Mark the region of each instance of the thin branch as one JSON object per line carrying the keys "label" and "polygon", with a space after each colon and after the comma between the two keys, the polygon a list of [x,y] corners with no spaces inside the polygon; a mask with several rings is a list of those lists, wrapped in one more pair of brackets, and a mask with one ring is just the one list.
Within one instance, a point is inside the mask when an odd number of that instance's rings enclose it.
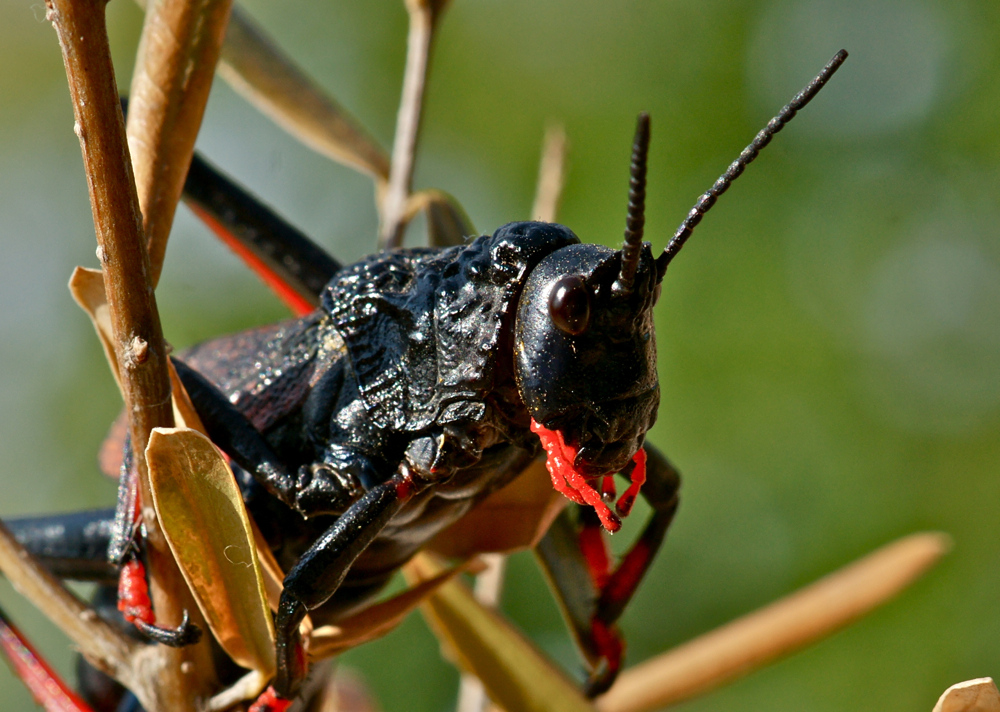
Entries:
{"label": "thin branch", "polygon": [[567,142],[565,131],[561,124],[552,124],[547,128],[544,138],[535,199],[531,213],[531,219],[546,222],[556,222],[560,203],[564,185]]}
{"label": "thin branch", "polygon": [[[115,342],[115,353],[119,366],[140,481],[154,606],[163,625],[178,625],[184,609],[194,609],[188,590],[176,567],[154,517],[144,454],[151,428],[173,425],[166,351],[150,278],[150,269],[116,81],[109,51],[104,0],[48,0],[48,18],[56,29],[64,59],[88,185]],[[182,667],[212,670],[207,643],[178,650],[162,650],[155,660],[140,660],[149,667],[139,679],[147,679],[152,691],[141,699],[147,710],[194,711],[196,697],[204,691],[196,686],[208,676],[183,674]]]}
{"label": "thin branch", "polygon": [[407,56],[400,105],[398,113],[389,180],[380,205],[381,224],[379,242],[382,249],[392,249],[401,246],[406,224],[404,216],[411,189],[417,143],[423,106],[423,99],[429,65],[430,52],[436,22],[448,2],[439,0],[405,0],[410,19]]}
{"label": "thin branch", "polygon": [[99,668],[118,678],[127,677],[132,658],[141,646],[121,633],[94,613],[41,564],[16,540],[11,532],[0,521],[0,569],[17,591],[33,603],[79,647],[82,653]]}
{"label": "thin branch", "polygon": [[921,533],[902,538],[786,597],[624,672],[610,691],[597,701],[600,712],[646,712],[692,698],[830,634],[891,599],[933,565],[950,547],[949,537],[938,533]]}
{"label": "thin branch", "polygon": [[207,101],[233,0],[156,0],[148,3],[130,94],[127,133],[149,254],[151,283],[155,286],[161,272],[168,237],[191,159]]}

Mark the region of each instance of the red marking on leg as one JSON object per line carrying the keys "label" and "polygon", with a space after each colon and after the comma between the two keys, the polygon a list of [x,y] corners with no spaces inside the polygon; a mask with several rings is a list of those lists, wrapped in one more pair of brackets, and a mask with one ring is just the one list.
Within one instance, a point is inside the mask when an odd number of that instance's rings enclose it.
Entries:
{"label": "red marking on leg", "polygon": [[613,500],[616,495],[616,488],[613,475],[608,475],[603,477],[601,491],[602,497],[606,500]]}
{"label": "red marking on leg", "polygon": [[249,709],[248,712],[285,712],[291,704],[292,700],[287,700],[279,697],[274,688],[269,686],[258,698]]}
{"label": "red marking on leg", "polygon": [[232,249],[293,312],[297,316],[303,316],[313,311],[315,307],[301,295],[292,288],[262,260],[249,250],[218,221],[201,208],[191,205],[192,210],[226,245]]}
{"label": "red marking on leg", "polygon": [[601,592],[601,599],[602,605],[615,605],[628,600],[635,591],[651,561],[654,552],[645,541],[639,540],[621,561]]}
{"label": "red marking on leg", "polygon": [[603,591],[610,577],[610,554],[601,529],[592,520],[590,525],[584,525],[579,534],[578,541],[581,552],[584,557],[590,575],[598,591]]}
{"label": "red marking on leg", "polygon": [[27,687],[38,704],[48,712],[92,712],[91,708],[79,697],[71,689],[38,654],[28,641],[13,624],[0,613],[0,645],[15,673]]}
{"label": "red marking on leg", "polygon": [[608,668],[606,675],[610,675],[610,679],[614,679],[621,667],[624,654],[624,642],[620,634],[614,626],[595,618],[591,622],[591,637],[598,655],[607,662]]}
{"label": "red marking on leg", "polygon": [[405,501],[409,499],[415,494],[417,487],[411,475],[407,472],[397,474],[394,478],[394,491],[397,498],[401,501]]}
{"label": "red marking on leg", "polygon": [[620,516],[625,517],[630,513],[641,488],[646,480],[646,454],[644,449],[640,448],[633,457],[634,467],[630,477],[631,483],[616,505],[616,511]]}
{"label": "red marking on leg", "polygon": [[129,561],[122,567],[119,578],[118,599],[118,609],[123,615],[126,621],[133,622],[138,619],[149,625],[155,625],[155,617],[149,597],[145,569],[142,563],[137,558]]}
{"label": "red marking on leg", "polygon": [[[530,429],[538,435],[547,455],[546,465],[552,478],[555,489],[576,503],[589,505],[593,507],[606,530],[613,533],[620,529],[621,521],[610,509],[595,489],[588,483],[586,479],[574,466],[577,453],[574,449],[566,444],[561,432],[547,429],[532,419]],[[563,481],[573,493],[566,491],[562,485]]]}

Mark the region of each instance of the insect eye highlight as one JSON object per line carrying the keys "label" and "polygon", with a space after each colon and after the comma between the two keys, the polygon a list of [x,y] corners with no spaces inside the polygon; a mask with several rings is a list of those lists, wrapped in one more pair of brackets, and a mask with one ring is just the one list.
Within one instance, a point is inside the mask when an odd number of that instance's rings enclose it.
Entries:
{"label": "insect eye highlight", "polygon": [[550,293],[549,302],[549,310],[552,321],[560,330],[571,335],[578,335],[586,331],[589,324],[591,305],[591,294],[582,277],[575,275],[570,275],[562,278],[556,282]]}

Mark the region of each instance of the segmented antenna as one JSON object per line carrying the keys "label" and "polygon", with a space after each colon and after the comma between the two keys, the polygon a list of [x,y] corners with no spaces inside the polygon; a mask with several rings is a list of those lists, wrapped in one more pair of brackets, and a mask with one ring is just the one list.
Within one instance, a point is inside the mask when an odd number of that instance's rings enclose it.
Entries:
{"label": "segmented antenna", "polygon": [[628,208],[620,274],[612,288],[617,292],[628,295],[632,290],[635,276],[638,266],[644,228],[644,209],[648,150],[650,137],[650,119],[648,113],[642,112],[638,117],[631,158]]}
{"label": "segmented antenna", "polygon": [[750,145],[745,148],[738,158],[714,184],[711,189],[700,197],[678,229],[657,261],[657,265],[661,278],[670,262],[683,246],[695,227],[714,204],[717,199],[757,156],[760,150],[768,144],[774,135],[784,127],[819,91],[837,70],[848,56],[847,50],[840,50],[814,79],[787,104],[756,136]]}

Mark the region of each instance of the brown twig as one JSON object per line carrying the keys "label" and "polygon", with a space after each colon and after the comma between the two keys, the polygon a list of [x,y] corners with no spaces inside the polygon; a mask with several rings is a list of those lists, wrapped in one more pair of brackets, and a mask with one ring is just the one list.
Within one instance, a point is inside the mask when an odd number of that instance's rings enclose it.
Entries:
{"label": "brown twig", "polygon": [[597,701],[600,712],[643,712],[656,709],[694,697],[832,633],[892,598],[934,564],[950,547],[949,537],[938,533],[919,533],[902,538],[786,597],[624,672],[610,691]]}
{"label": "brown twig", "polygon": [[398,113],[389,180],[380,204],[381,224],[379,242],[382,249],[392,249],[401,245],[406,224],[404,217],[412,185],[412,178],[431,48],[436,23],[447,4],[447,0],[405,0],[410,20],[407,56],[404,74],[402,94]]}
{"label": "brown twig", "polygon": [[130,94],[127,133],[148,248],[151,282],[155,287],[161,271],[168,237],[191,159],[207,101],[233,0],[156,0],[148,3]]}
{"label": "brown twig", "polygon": [[543,147],[535,198],[530,219],[546,222],[556,222],[564,184],[567,143],[565,132],[561,125],[553,124],[547,128],[543,141]]}
{"label": "brown twig", "polygon": [[[116,81],[109,51],[103,0],[48,0],[48,18],[56,29],[64,60],[84,162],[115,342],[115,347],[138,468],[148,539],[148,557],[151,573],[151,593],[160,623],[177,626],[185,608],[193,609],[192,600],[153,517],[144,454],[152,427],[170,427],[173,422],[165,346],[150,278],[150,269]],[[210,667],[207,644],[176,650],[163,649],[156,659],[143,659],[142,679],[149,681],[149,689],[135,690],[147,710],[193,711]],[[185,675],[183,668],[199,670],[199,676]]]}
{"label": "brown twig", "polygon": [[83,654],[100,669],[117,678],[127,676],[131,659],[139,646],[96,615],[20,545],[9,530],[0,521],[0,570],[25,598],[38,604],[48,618],[62,630],[80,649]]}

